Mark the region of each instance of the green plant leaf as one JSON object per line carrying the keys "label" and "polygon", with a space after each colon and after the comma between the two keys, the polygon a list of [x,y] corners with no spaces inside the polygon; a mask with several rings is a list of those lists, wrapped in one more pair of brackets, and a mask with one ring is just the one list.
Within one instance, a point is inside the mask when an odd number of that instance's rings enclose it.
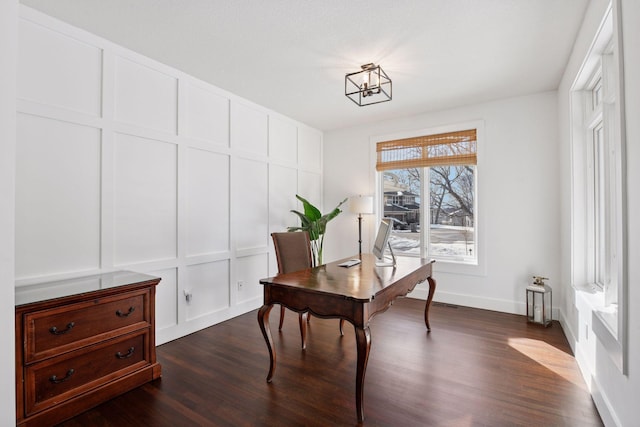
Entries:
{"label": "green plant leaf", "polygon": [[309,217],[304,214],[300,212],[295,210],[291,210],[291,212],[298,216],[301,222],[301,229],[306,230],[309,228],[312,222]]}
{"label": "green plant leaf", "polygon": [[311,221],[315,221],[321,217],[322,215],[319,209],[318,209],[308,201],[302,197],[296,194],[296,198],[302,202],[303,204],[305,214]]}
{"label": "green plant leaf", "polygon": [[326,231],[327,223],[341,213],[340,206],[346,202],[347,198],[342,201],[330,212],[324,215],[313,205],[304,198],[296,194],[296,198],[303,204],[304,210],[304,214],[296,210],[291,210],[300,220],[300,226],[295,226],[287,227],[288,232],[303,231],[308,231],[311,243],[314,262],[314,265],[320,265],[322,262],[324,236]]}

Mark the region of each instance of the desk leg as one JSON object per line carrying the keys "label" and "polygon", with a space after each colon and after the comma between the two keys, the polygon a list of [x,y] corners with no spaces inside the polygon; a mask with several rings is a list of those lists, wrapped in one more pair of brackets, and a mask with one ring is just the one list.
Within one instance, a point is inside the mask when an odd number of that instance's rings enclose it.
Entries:
{"label": "desk leg", "polygon": [[428,331],[430,331],[431,330],[429,322],[429,311],[434,295],[436,286],[436,282],[435,281],[432,277],[428,277],[429,289],[428,297],[426,303],[425,308],[425,312],[424,317],[426,326]]}
{"label": "desk leg", "polygon": [[309,321],[309,313],[307,312],[301,312],[303,313],[299,313],[299,325],[301,337],[301,345],[302,349],[306,349],[306,328],[307,324]]}
{"label": "desk leg", "polygon": [[370,330],[368,326],[364,328],[355,327],[355,331],[357,347],[357,364],[356,387],[356,408],[358,420],[360,422],[364,421],[364,408],[363,404],[364,384],[365,375],[371,344]]}
{"label": "desk leg", "polygon": [[263,305],[259,310],[257,316],[259,325],[266,342],[268,349],[270,357],[270,367],[269,372],[267,378],[267,382],[271,382],[273,376],[275,371],[276,357],[275,349],[273,343],[269,322],[269,314],[274,305]]}

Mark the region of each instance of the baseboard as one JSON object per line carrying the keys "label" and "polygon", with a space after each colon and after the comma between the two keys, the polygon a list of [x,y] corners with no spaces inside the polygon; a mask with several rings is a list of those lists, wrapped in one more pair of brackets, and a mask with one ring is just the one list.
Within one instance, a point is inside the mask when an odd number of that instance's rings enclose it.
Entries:
{"label": "baseboard", "polygon": [[[522,301],[513,301],[501,299],[484,297],[473,295],[460,294],[436,290],[434,297],[434,301],[438,302],[482,309],[502,312],[520,315],[526,315],[525,293],[523,288],[522,295]],[[408,297],[426,300],[428,293],[428,289],[418,287],[408,295]],[[553,308],[552,313],[553,319],[558,319],[558,308]]]}
{"label": "baseboard", "polygon": [[591,395],[600,416],[603,422],[606,427],[621,427],[622,425],[616,415],[611,406],[609,401],[605,395],[601,393],[596,377],[592,376],[591,378],[590,385]]}
{"label": "baseboard", "polygon": [[558,319],[562,328],[564,334],[575,356],[578,340],[572,328],[566,318],[563,311],[560,311]]}
{"label": "baseboard", "polygon": [[617,427],[622,425],[616,415],[607,397],[602,392],[596,377],[590,364],[571,326],[563,312],[560,312],[560,324],[565,335],[571,347],[577,364],[586,383],[599,414],[605,426],[610,427]]}
{"label": "baseboard", "polygon": [[[219,310],[193,319],[185,320],[178,324],[161,329],[156,328],[156,345],[160,345],[174,340],[230,319],[246,313],[262,306],[262,294],[260,296],[243,302],[237,305]],[[256,327],[258,326],[256,319]]]}

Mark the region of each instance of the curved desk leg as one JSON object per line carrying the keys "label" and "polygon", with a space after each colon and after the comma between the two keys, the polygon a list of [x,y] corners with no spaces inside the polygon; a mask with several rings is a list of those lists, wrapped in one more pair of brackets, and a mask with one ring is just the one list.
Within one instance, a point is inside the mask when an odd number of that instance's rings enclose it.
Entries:
{"label": "curved desk leg", "polygon": [[432,277],[428,277],[427,279],[429,284],[429,291],[428,296],[425,307],[425,312],[424,317],[426,326],[428,331],[431,331],[429,320],[429,311],[434,295],[436,286],[436,282],[435,281]]}
{"label": "curved desk leg", "polygon": [[302,349],[306,349],[306,327],[309,320],[309,313],[307,312],[301,312],[303,313],[299,313],[299,325],[301,337],[301,343]]}
{"label": "curved desk leg", "polygon": [[284,319],[285,311],[285,307],[281,305],[280,308],[280,313],[279,328],[277,329],[282,330]]}
{"label": "curved desk leg", "polygon": [[268,348],[270,359],[270,367],[269,372],[267,378],[267,382],[271,382],[275,371],[276,359],[276,355],[269,324],[269,314],[274,305],[263,305],[259,310],[257,316],[258,322],[261,330],[266,342]]}
{"label": "curved desk leg", "polygon": [[355,331],[357,347],[357,364],[356,387],[356,408],[358,421],[360,422],[364,421],[364,408],[363,404],[364,384],[365,375],[371,343],[370,330],[368,326],[364,328],[355,327]]}

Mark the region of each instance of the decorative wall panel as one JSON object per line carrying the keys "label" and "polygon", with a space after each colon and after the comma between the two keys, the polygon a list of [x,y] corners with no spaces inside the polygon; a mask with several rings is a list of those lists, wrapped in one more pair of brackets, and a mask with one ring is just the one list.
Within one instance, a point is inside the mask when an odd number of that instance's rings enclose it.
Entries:
{"label": "decorative wall panel", "polygon": [[259,280],[268,276],[268,258],[267,254],[259,254],[251,256],[240,257],[236,260],[237,280],[241,285],[237,286],[237,302],[240,303],[257,299],[261,297],[263,293],[263,286],[259,284]]}
{"label": "decorative wall panel", "polygon": [[229,194],[230,183],[229,164],[229,156],[196,149],[187,149],[186,183],[186,205],[187,225],[186,236],[187,256],[191,256],[226,251],[230,250],[230,216],[229,209],[230,205]]}
{"label": "decorative wall panel", "polygon": [[211,144],[229,147],[229,99],[204,88],[187,82],[186,86],[185,117],[184,135],[193,138],[207,141]]}
{"label": "decorative wall panel", "polygon": [[100,254],[100,131],[94,128],[25,114],[18,114],[17,127],[16,190],[16,278],[41,276],[72,271],[81,271],[99,268]]}
{"label": "decorative wall panel", "polygon": [[317,207],[320,207],[322,203],[322,175],[309,172],[301,171],[298,175],[298,194],[305,198]]}
{"label": "decorative wall panel", "polygon": [[269,170],[269,226],[270,232],[285,231],[287,226],[292,226],[297,224],[297,217],[289,211],[298,207],[297,199],[295,197],[298,189],[297,180],[297,169],[274,165],[270,165]]}
{"label": "decorative wall panel", "polygon": [[297,126],[293,123],[277,117],[269,117],[269,155],[271,160],[293,163],[297,163]]}
{"label": "decorative wall panel", "polygon": [[256,248],[266,248],[268,233],[268,184],[267,163],[239,158],[234,162],[234,171],[235,191],[233,195],[236,244],[237,251]]}
{"label": "decorative wall panel", "polygon": [[229,260],[220,261],[187,266],[187,282],[185,288],[187,292],[191,293],[192,297],[186,308],[186,317],[188,321],[220,310],[229,307],[229,286],[230,282],[229,267]]}
{"label": "decorative wall panel", "polygon": [[298,161],[301,167],[308,170],[321,173],[322,169],[322,134],[315,130],[305,127],[300,127],[298,133]]}
{"label": "decorative wall panel", "polygon": [[161,278],[161,282],[156,288],[156,328],[161,329],[165,329],[178,325],[178,316],[176,300],[179,298],[178,292],[177,269],[169,269],[150,271],[148,274]]}
{"label": "decorative wall panel", "polygon": [[117,56],[115,62],[115,84],[114,115],[115,119],[127,123],[176,134],[177,130],[177,78],[123,57]]}
{"label": "decorative wall panel", "polygon": [[260,155],[267,155],[268,121],[267,112],[261,111],[234,100],[231,104],[231,145],[233,149],[245,151]]}
{"label": "decorative wall panel", "polygon": [[18,97],[24,99],[71,110],[99,117],[101,110],[102,50],[56,31],[51,30],[30,21],[21,20],[19,26],[20,49],[18,51]]}
{"label": "decorative wall panel", "polygon": [[177,170],[176,145],[168,143],[124,134],[114,134],[114,261],[116,265],[129,264],[139,262],[176,258],[177,232]]}
{"label": "decorative wall panel", "polygon": [[[299,209],[299,205],[295,196],[298,190],[297,179],[297,169],[280,166],[271,164],[269,167],[269,233],[286,231],[288,226],[294,226],[299,224],[297,217],[290,211],[294,209]],[[272,240],[269,236],[268,241],[269,250],[271,255],[269,261],[269,276],[277,274],[277,265]]]}

